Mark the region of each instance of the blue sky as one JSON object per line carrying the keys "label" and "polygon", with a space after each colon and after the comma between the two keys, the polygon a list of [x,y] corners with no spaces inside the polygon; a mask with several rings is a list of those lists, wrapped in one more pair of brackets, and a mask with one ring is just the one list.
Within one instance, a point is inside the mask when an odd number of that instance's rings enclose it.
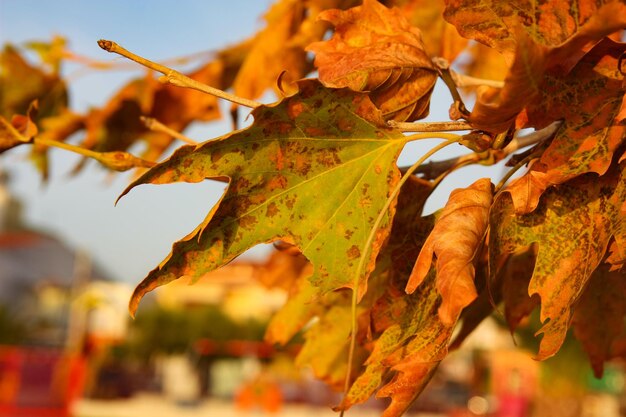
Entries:
{"label": "blue sky", "polygon": [[[73,245],[87,251],[116,278],[129,282],[138,282],[168,254],[172,243],[186,235],[202,220],[223,191],[223,184],[208,181],[200,184],[180,184],[138,187],[114,208],[114,200],[129,182],[129,175],[110,175],[94,163],[78,177],[70,178],[68,173],[79,158],[66,152],[52,150],[52,179],[48,185],[42,185],[36,172],[26,160],[23,152],[12,151],[0,157],[0,165],[10,171],[13,177],[12,189],[26,204],[26,217],[31,224],[53,232]],[[157,61],[201,51],[216,49],[243,39],[261,27],[261,17],[271,0],[191,1],[151,1],[109,0],[105,2],[69,0],[44,1],[38,0],[0,0],[0,44],[50,39],[55,35],[65,36],[74,52],[100,60],[121,60],[99,49],[95,41],[101,38],[110,39],[147,58]],[[135,71],[90,72],[70,79],[71,107],[78,111],[101,105],[120,87],[131,78],[143,74],[139,68]],[[477,168],[456,175],[444,183],[429,203],[430,209],[442,206],[450,189],[468,185],[485,170]],[[209,139],[228,132],[230,123],[225,121],[201,126],[195,125],[185,133],[198,140]],[[438,87],[433,98],[430,120],[447,120],[447,110],[450,102],[448,93]],[[432,143],[410,144],[403,155],[401,165],[415,161],[415,155],[424,152]],[[67,66],[66,74],[75,74],[75,67]],[[267,251],[256,250],[251,256],[260,256]],[[449,152],[439,158],[451,156]]]}

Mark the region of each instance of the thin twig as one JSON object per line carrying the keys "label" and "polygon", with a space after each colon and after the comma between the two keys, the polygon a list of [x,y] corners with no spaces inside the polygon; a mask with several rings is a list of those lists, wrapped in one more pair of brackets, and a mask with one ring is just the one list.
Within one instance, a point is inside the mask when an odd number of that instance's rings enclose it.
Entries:
{"label": "thin twig", "polygon": [[152,131],[161,132],[171,136],[184,142],[191,145],[197,145],[198,142],[190,138],[175,130],[168,127],[160,122],[156,119],[150,117],[140,116],[140,119],[145,126]]}
{"label": "thin twig", "polygon": [[103,49],[108,52],[116,53],[136,62],[146,67],[154,70],[163,74],[159,81],[166,82],[176,86],[194,89],[232,102],[247,107],[254,108],[259,107],[261,103],[231,94],[199,82],[181,73],[163,65],[150,61],[129,51],[112,41],[106,40],[99,40],[98,45]]}
{"label": "thin twig", "polygon": [[462,121],[436,122],[416,122],[414,123],[398,122],[391,120],[388,123],[389,126],[404,132],[435,132],[458,131],[471,130],[472,128],[468,122]]}
{"label": "thin twig", "polygon": [[436,57],[431,60],[438,70],[439,76],[444,82],[450,92],[454,102],[449,111],[451,119],[456,120],[463,118],[467,119],[470,113],[465,106],[455,81],[450,70],[448,61],[440,57]]}
{"label": "thin twig", "polygon": [[509,155],[518,150],[538,143],[543,141],[551,137],[557,130],[561,126],[562,122],[560,121],[556,121],[549,125],[544,128],[524,136],[518,136],[513,139],[502,151]]}

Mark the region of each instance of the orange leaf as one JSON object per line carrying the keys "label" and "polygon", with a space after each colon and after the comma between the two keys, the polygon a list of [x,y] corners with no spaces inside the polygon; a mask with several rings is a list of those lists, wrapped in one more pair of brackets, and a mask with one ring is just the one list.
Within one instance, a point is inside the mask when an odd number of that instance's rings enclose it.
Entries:
{"label": "orange leaf", "polygon": [[[598,40],[620,28],[620,22],[624,22],[623,9],[624,5],[618,0],[608,1],[604,4],[589,0],[566,1],[562,0],[549,0],[539,3],[499,0],[446,0],[445,19],[455,25],[462,36],[476,40],[501,52],[508,53],[514,51],[520,29],[532,38],[533,42],[546,47],[554,47],[562,44],[580,31],[585,38],[580,42],[585,44],[593,37]],[[606,31],[603,35],[597,34]]]}
{"label": "orange leaf", "polygon": [[389,2],[394,6],[398,7],[402,13],[412,25],[416,27],[420,30],[425,48],[430,57],[442,57],[451,62],[464,50],[468,42],[466,38],[461,37],[455,27],[444,20],[443,15],[445,4],[443,0],[413,0],[409,1],[399,0]]}
{"label": "orange leaf", "polygon": [[539,89],[540,93],[535,101],[529,104],[527,111],[528,125],[541,128],[556,120],[565,120],[549,146],[527,174],[509,185],[506,190],[511,193],[517,213],[531,212],[538,204],[540,195],[550,186],[561,183],[578,175],[588,172],[604,174],[610,166],[615,150],[623,143],[626,136],[626,126],[619,124],[617,119],[626,89],[624,75],[617,70],[619,59],[626,50],[626,44],[618,43],[607,38],[599,43],[564,77],[547,73]]}
{"label": "orange leaf", "polygon": [[437,288],[443,299],[439,312],[442,322],[451,326],[457,319],[462,309],[473,301],[477,295],[474,283],[474,257],[483,240],[488,221],[489,210],[492,199],[492,185],[489,179],[485,178],[477,181],[466,189],[458,189],[452,192],[448,201],[421,251],[406,287],[407,293],[412,293],[423,281],[431,267],[432,257],[436,255]]}
{"label": "orange leaf", "polygon": [[624,318],[626,314],[626,280],[624,274],[618,271],[610,271],[607,265],[603,264],[598,267],[591,277],[588,284],[576,305],[572,321],[575,336],[582,344],[590,359],[596,377],[601,379],[604,362],[611,358],[611,349],[614,342],[623,330]]}
{"label": "orange leaf", "polygon": [[411,26],[399,10],[386,8],[375,0],[365,0],[363,5],[345,11],[331,10],[321,13],[319,17],[330,22],[335,26],[335,32],[331,40],[311,44],[307,49],[316,53],[315,64],[318,69],[320,80],[328,87],[348,87],[356,91],[370,91],[370,98],[382,112],[385,119],[391,119],[401,121],[423,118],[428,114],[431,93],[437,78],[437,73],[424,47],[419,30]]}
{"label": "orange leaf", "polygon": [[591,274],[603,258],[610,239],[617,229],[621,220],[618,203],[626,199],[626,172],[612,173],[599,178],[591,174],[579,177],[546,192],[536,211],[523,215],[516,215],[510,197],[504,193],[495,203],[491,210],[490,229],[490,268],[494,269],[504,254],[514,252],[536,242],[538,246],[537,258],[528,290],[529,295],[538,294],[541,299],[541,319],[544,324],[540,332],[544,334],[537,357],[544,360],[558,351],[565,337],[571,318],[571,308],[579,297]]}
{"label": "orange leaf", "polygon": [[[579,22],[568,27],[564,26],[557,29],[558,23],[551,20],[559,14],[570,14],[569,8],[565,8],[561,11],[548,3],[541,7],[552,9],[548,14],[541,14],[538,22],[533,21],[528,27],[528,20],[521,19],[520,11],[509,3],[498,5],[503,7],[487,8],[491,14],[496,12],[502,14],[490,16],[491,19],[500,19],[496,22],[485,20],[472,21],[470,27],[477,28],[490,23],[496,23],[490,29],[501,28],[492,33],[486,31],[482,34],[492,40],[486,43],[505,53],[513,63],[505,79],[505,85],[502,89],[496,88],[485,88],[480,93],[469,120],[475,128],[496,133],[504,131],[512,126],[517,115],[530,103],[534,102],[543,91],[546,85],[554,85],[552,80],[567,75],[591,46],[617,29],[626,27],[626,5],[620,2],[614,1],[595,10],[595,4],[591,7],[585,8],[585,13],[577,16]],[[486,18],[478,13],[472,14],[472,18],[479,16]],[[550,29],[542,33],[543,28]],[[550,75],[552,79],[546,79]]]}

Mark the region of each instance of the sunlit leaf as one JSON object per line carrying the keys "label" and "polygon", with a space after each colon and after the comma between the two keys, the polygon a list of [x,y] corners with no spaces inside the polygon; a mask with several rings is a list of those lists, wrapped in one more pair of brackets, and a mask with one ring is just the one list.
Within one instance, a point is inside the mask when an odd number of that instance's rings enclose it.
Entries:
{"label": "sunlit leaf", "polygon": [[538,356],[541,360],[556,354],[562,343],[571,320],[571,308],[579,297],[589,278],[604,256],[610,239],[619,224],[621,217],[619,207],[626,198],[626,173],[614,172],[599,178],[591,174],[579,177],[545,193],[540,204],[534,212],[524,215],[516,215],[509,194],[503,194],[494,204],[491,211],[490,230],[490,266],[495,269],[503,254],[514,252],[533,243],[538,243],[538,252],[532,278],[528,290],[529,295],[538,294],[541,300],[541,321],[545,324],[540,331],[543,335]]}
{"label": "sunlit leaf", "polygon": [[398,7],[411,25],[417,27],[421,33],[425,49],[431,57],[442,57],[451,62],[464,50],[468,42],[466,38],[461,37],[455,27],[444,20],[443,15],[445,4],[443,0],[393,0],[388,3],[394,6]]}
{"label": "sunlit leaf", "polygon": [[363,5],[345,11],[331,10],[321,13],[320,17],[332,23],[336,29],[331,40],[311,44],[307,49],[316,53],[315,64],[318,69],[320,80],[326,85],[332,87],[348,87],[356,91],[370,91],[369,95],[374,104],[382,111],[384,118],[400,121],[413,120],[425,117],[428,113],[430,98],[437,76],[436,71],[424,47],[419,30],[411,26],[398,9],[388,9],[374,0],[365,0]]}
{"label": "sunlit leaf", "polygon": [[453,191],[433,230],[422,248],[406,288],[407,292],[413,292],[422,282],[431,268],[432,258],[436,257],[437,288],[443,299],[439,312],[442,321],[450,326],[455,323],[462,309],[473,301],[477,295],[474,283],[474,258],[482,243],[487,225],[492,196],[492,185],[489,179],[485,178],[479,180],[467,188]]}
{"label": "sunlit leaf", "polygon": [[529,173],[509,186],[507,190],[511,193],[517,212],[527,212],[533,210],[538,203],[540,195],[550,186],[561,183],[577,175],[588,172],[605,173],[610,165],[615,151],[626,139],[626,126],[618,123],[616,118],[626,91],[624,76],[618,69],[618,61],[626,49],[626,44],[622,44],[606,39],[594,47],[565,78],[547,75],[542,85],[540,97],[528,110],[529,123],[540,128],[546,126],[552,120],[564,119],[563,125],[559,129],[550,145],[542,155],[539,161],[533,165]]}
{"label": "sunlit leaf", "polygon": [[366,97],[348,90],[327,90],[314,81],[300,83],[301,93],[285,99],[274,106],[263,106],[254,110],[255,123],[249,128],[195,147],[191,146],[182,147],[169,159],[150,170],[128,188],[147,183],[159,184],[179,181],[198,182],[207,178],[228,177],[231,184],[220,202],[194,232],[174,245],[173,253],[137,287],[131,306],[134,311],[140,298],[148,291],[185,275],[198,277],[228,262],[249,248],[259,243],[283,240],[296,245],[315,267],[311,282],[323,292],[353,285],[360,257],[368,256],[358,279],[360,294],[364,293],[366,277],[373,268],[376,255],[389,230],[390,217],[388,212],[377,231],[371,249],[365,246],[375,221],[400,175],[394,162],[405,142],[403,134],[374,125],[378,113]]}

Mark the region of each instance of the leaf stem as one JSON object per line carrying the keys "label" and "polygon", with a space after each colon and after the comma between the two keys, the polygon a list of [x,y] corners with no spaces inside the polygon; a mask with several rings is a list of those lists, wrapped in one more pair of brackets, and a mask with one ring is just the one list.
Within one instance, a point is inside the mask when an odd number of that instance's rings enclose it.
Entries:
{"label": "leaf stem", "polygon": [[[405,172],[398,183],[392,191],[378,215],[372,227],[369,235],[362,249],[363,254],[360,259],[355,274],[353,281],[351,308],[352,313],[351,328],[351,336],[348,357],[348,368],[344,385],[344,399],[348,394],[351,380],[352,366],[356,346],[357,326],[358,328],[356,309],[357,311],[359,279],[362,271],[365,265],[365,261],[369,254],[370,249],[377,232],[377,230],[386,214],[399,193],[401,188],[417,169],[422,164],[433,155],[442,149],[456,142],[460,139],[452,139],[442,138],[447,140],[431,149],[426,153]],[[342,410],[339,417],[343,416],[344,410]]]}
{"label": "leaf stem", "polygon": [[98,45],[107,52],[116,53],[140,64],[163,74],[159,80],[176,86],[194,89],[232,102],[246,107],[255,108],[261,105],[261,103],[234,95],[199,82],[177,71],[165,66],[146,59],[129,51],[112,41],[102,39],[98,41]]}
{"label": "leaf stem", "polygon": [[431,122],[419,122],[413,123],[397,122],[392,120],[388,122],[389,126],[404,132],[435,132],[458,131],[471,130],[472,128],[468,122],[464,121]]}
{"label": "leaf stem", "polygon": [[190,138],[175,130],[168,127],[154,118],[142,116],[140,116],[140,119],[145,126],[149,129],[153,131],[164,133],[191,145],[197,145],[198,142]]}
{"label": "leaf stem", "polygon": [[462,139],[462,136],[457,134],[441,132],[421,132],[423,133],[418,133],[406,136],[405,135],[404,141],[409,142],[418,140],[431,139],[442,139],[456,143]]}
{"label": "leaf stem", "polygon": [[129,153],[120,151],[106,152],[97,152],[74,145],[41,137],[35,137],[33,142],[36,144],[59,148],[91,158],[96,160],[106,167],[118,171],[125,171],[132,168],[151,168],[156,163],[136,157]]}

